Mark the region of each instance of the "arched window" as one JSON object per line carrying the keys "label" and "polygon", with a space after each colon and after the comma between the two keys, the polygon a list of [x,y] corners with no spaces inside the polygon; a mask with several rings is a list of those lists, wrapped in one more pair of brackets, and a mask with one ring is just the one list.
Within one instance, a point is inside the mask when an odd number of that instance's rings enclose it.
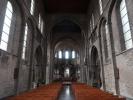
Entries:
{"label": "arched window", "polygon": [[69,59],[69,52],[67,51],[65,51],[65,59]]}
{"label": "arched window", "polygon": [[31,0],[31,3],[30,12],[33,16],[34,12],[34,8],[35,4],[34,0]]}
{"label": "arched window", "polygon": [[105,29],[105,36],[106,40],[105,38],[106,50],[106,55],[105,55],[107,59],[109,55],[108,53],[109,51],[110,40],[109,33],[108,24],[109,23],[105,22],[105,27],[104,25]]}
{"label": "arched window", "polygon": [[72,51],[72,59],[75,59],[76,58],[76,54],[75,51]]}
{"label": "arched window", "polygon": [[102,23],[101,34],[102,32],[103,39],[104,49],[105,59],[106,61],[109,56],[109,52],[110,48],[109,49],[110,43],[110,38],[109,33],[108,24],[106,20],[105,19]]}
{"label": "arched window", "polygon": [[41,26],[41,15],[39,13],[39,17],[38,26],[39,30]]}
{"label": "arched window", "polygon": [[59,51],[58,54],[59,59],[62,59],[62,51]]}
{"label": "arched window", "polygon": [[90,22],[90,31],[92,32],[95,26],[94,15],[92,14]]}
{"label": "arched window", "polygon": [[13,10],[11,3],[8,1],[7,4],[5,15],[3,27],[2,32],[0,35],[1,35],[0,42],[0,49],[7,51],[8,42],[9,38],[10,31],[12,18]]}
{"label": "arched window", "polygon": [[129,22],[127,9],[125,0],[122,0],[120,6],[120,13],[122,25],[124,40],[125,44],[125,48],[128,49],[132,48],[133,46],[132,38],[131,33],[130,25]]}
{"label": "arched window", "polygon": [[43,32],[44,23],[42,18],[40,14],[39,15],[39,19],[38,26],[41,32],[42,34]]}
{"label": "arched window", "polygon": [[90,19],[90,32],[94,31],[93,30],[92,25],[92,21]]}
{"label": "arched window", "polygon": [[22,59],[25,59],[25,56],[26,52],[25,54],[27,45],[27,40],[28,28],[27,23],[25,26],[25,30],[23,43],[23,48],[22,55]]}
{"label": "arched window", "polygon": [[41,27],[41,33],[43,33],[44,23],[42,20]]}
{"label": "arched window", "polygon": [[100,10],[100,16],[103,12],[102,1],[103,0],[99,0],[99,4]]}
{"label": "arched window", "polygon": [[95,24],[94,15],[92,13],[92,24],[94,30]]}

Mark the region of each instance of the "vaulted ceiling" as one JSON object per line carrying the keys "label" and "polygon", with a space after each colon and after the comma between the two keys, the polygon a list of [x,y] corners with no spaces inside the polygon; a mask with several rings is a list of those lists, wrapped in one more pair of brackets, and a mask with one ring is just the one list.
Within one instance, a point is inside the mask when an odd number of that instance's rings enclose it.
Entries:
{"label": "vaulted ceiling", "polygon": [[45,8],[47,13],[86,13],[87,11],[87,10],[89,3],[90,0],[44,0]]}

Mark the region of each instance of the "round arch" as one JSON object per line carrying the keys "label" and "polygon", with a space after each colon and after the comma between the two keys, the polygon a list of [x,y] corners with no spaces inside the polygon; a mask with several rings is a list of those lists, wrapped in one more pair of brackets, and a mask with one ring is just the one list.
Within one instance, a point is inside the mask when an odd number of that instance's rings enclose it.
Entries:
{"label": "round arch", "polygon": [[[52,33],[52,30],[55,25],[56,27],[56,25],[64,20],[68,20],[74,23],[78,26],[80,26],[78,27],[82,30],[81,31],[82,36],[85,36],[85,32],[84,29],[79,22],[79,21],[74,18],[66,16],[62,16],[60,17],[55,19],[50,26],[49,30],[51,30],[50,33]],[[48,34],[47,33],[47,35],[48,35]]]}
{"label": "round arch", "polygon": [[91,55],[90,56],[91,60],[91,64],[90,68],[91,66],[89,76],[91,81],[91,85],[94,87],[101,88],[102,85],[100,73],[101,71],[100,63],[98,51],[96,47],[94,45],[91,50]]}

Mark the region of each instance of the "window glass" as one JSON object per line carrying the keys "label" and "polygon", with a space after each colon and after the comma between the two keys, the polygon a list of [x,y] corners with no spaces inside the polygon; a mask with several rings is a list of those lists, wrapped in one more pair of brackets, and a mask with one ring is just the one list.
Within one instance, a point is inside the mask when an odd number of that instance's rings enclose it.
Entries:
{"label": "window glass", "polygon": [[41,33],[43,33],[44,22],[42,20],[41,29]]}
{"label": "window glass", "polygon": [[31,0],[31,5],[30,12],[33,16],[34,10],[34,4],[35,6],[34,0]]}
{"label": "window glass", "polygon": [[65,53],[65,59],[69,59],[69,52],[67,50]]}
{"label": "window glass", "polygon": [[121,20],[122,22],[123,32],[125,44],[126,49],[129,49],[133,47],[132,39],[130,26],[128,16],[126,4],[125,0],[122,0],[121,4],[120,5],[120,10]]}
{"label": "window glass", "polygon": [[128,22],[128,18],[127,13],[122,19],[122,24],[124,25]]}
{"label": "window glass", "polygon": [[40,30],[41,22],[41,15],[39,13],[39,19],[38,26]]}
{"label": "window glass", "polygon": [[75,59],[76,57],[75,51],[72,51],[72,59]]}
{"label": "window glass", "polygon": [[100,12],[101,15],[103,13],[102,2],[103,1],[99,0]]}
{"label": "window glass", "polygon": [[126,23],[123,27],[123,32],[125,33],[130,30],[130,28],[129,23]]}
{"label": "window glass", "polygon": [[132,48],[133,45],[132,40],[133,39],[131,39],[127,41],[126,44],[126,48],[128,49]]}
{"label": "window glass", "polygon": [[3,32],[2,35],[2,40],[7,43],[8,41],[8,35],[7,34]]}
{"label": "window glass", "polygon": [[59,51],[58,53],[59,59],[62,59],[62,51]]}
{"label": "window glass", "polygon": [[109,32],[108,25],[108,24],[105,20],[104,24],[105,34],[104,36],[105,40],[105,46],[104,44],[105,48],[105,58],[108,58],[109,57],[109,53],[108,55],[110,48],[109,50],[110,41]]}
{"label": "window glass", "polygon": [[121,17],[123,17],[127,14],[127,10],[125,6],[121,11]]}
{"label": "window glass", "polygon": [[25,28],[24,38],[23,45],[22,58],[23,59],[25,59],[26,49],[27,43],[27,39],[28,27],[26,23]]}
{"label": "window glass", "polygon": [[39,17],[38,28],[40,29],[41,33],[43,33],[43,29],[44,25],[43,27],[44,23],[43,20],[40,14],[39,13]]}
{"label": "window glass", "polygon": [[12,15],[13,11],[11,3],[8,1],[7,4],[5,15],[3,27],[0,40],[0,49],[7,51],[8,42],[10,30],[12,18]]}
{"label": "window glass", "polygon": [[91,33],[93,29],[92,28],[92,23],[90,19],[90,31]]}
{"label": "window glass", "polygon": [[109,31],[107,21],[105,25],[105,32],[106,30],[105,34],[106,32],[106,36],[107,46],[111,43],[110,42]]}
{"label": "window glass", "polygon": [[128,32],[124,34],[125,40],[126,41],[130,39],[131,39],[131,34],[129,30]]}

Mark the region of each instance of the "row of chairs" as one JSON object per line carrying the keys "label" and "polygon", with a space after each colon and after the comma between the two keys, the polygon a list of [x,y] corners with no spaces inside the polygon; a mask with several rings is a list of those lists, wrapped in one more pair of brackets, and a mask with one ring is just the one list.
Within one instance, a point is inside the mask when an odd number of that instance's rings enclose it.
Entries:
{"label": "row of chairs", "polygon": [[108,93],[96,88],[91,87],[87,85],[79,83],[73,83],[72,86],[72,88],[74,92],[76,100],[127,100],[124,98],[119,96],[115,96],[111,94]]}
{"label": "row of chairs", "polygon": [[43,86],[41,86],[38,88],[25,93],[20,94],[20,95],[9,98],[7,99],[10,100],[56,100],[59,92],[61,88],[61,84],[59,83],[54,83],[49,85]]}

